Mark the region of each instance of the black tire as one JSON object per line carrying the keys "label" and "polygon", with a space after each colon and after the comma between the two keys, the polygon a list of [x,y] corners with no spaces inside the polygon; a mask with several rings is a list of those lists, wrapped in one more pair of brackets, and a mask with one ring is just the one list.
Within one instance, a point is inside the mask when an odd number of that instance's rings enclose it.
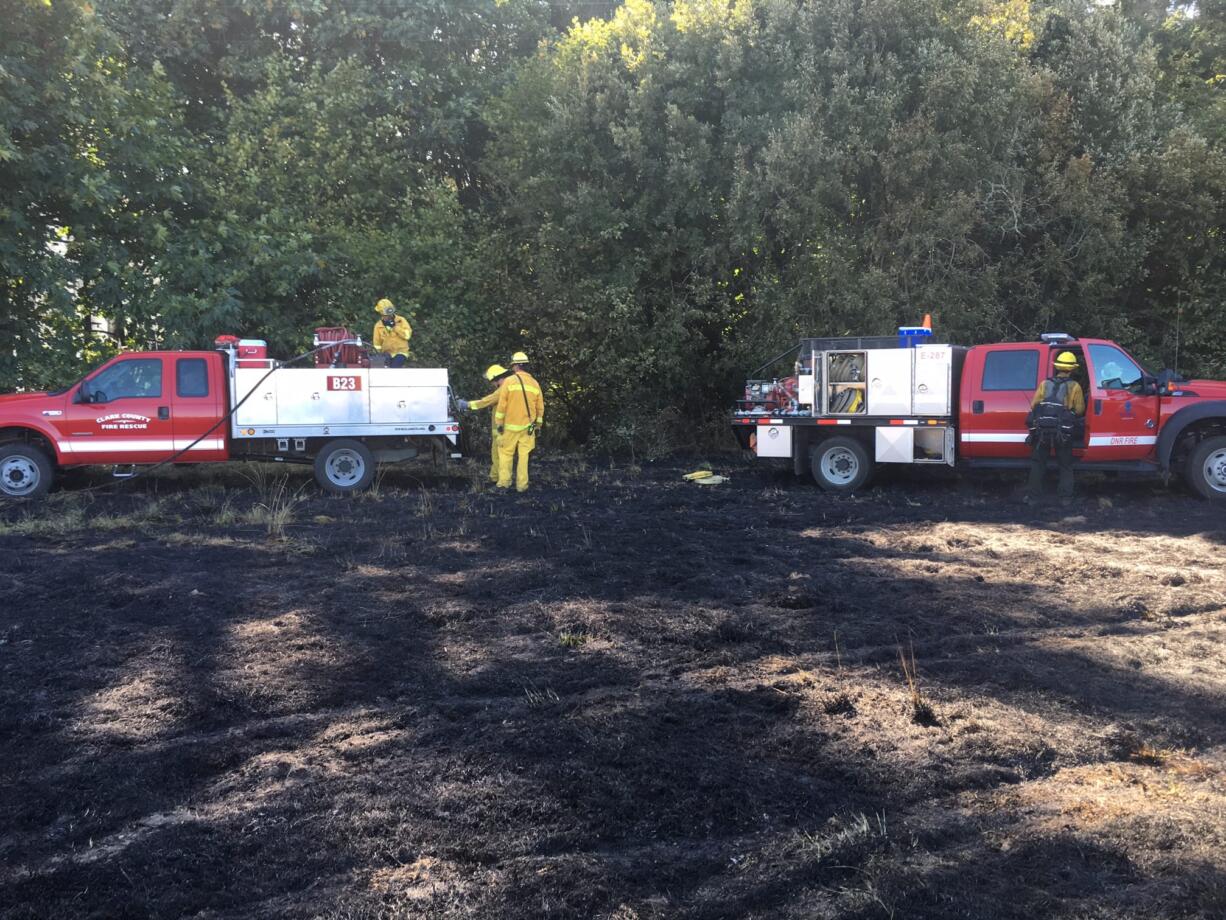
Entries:
{"label": "black tire", "polygon": [[821,441],[810,449],[810,468],[814,479],[823,490],[838,494],[850,494],[864,486],[870,480],[873,470],[873,463],[862,443],[852,437],[836,436]]}
{"label": "black tire", "polygon": [[1216,501],[1226,501],[1226,437],[1219,436],[1202,440],[1189,455],[1185,469],[1185,477],[1190,485],[1204,498]]}
{"label": "black tire", "polygon": [[339,439],[327,443],[316,457],[314,463],[315,480],[323,490],[335,494],[351,494],[368,488],[375,477],[376,463],[371,450],[362,442],[350,439]]}
{"label": "black tire", "polygon": [[0,443],[0,497],[12,499],[36,499],[44,497],[51,489],[54,478],[54,467],[44,451],[32,445],[20,442]]}

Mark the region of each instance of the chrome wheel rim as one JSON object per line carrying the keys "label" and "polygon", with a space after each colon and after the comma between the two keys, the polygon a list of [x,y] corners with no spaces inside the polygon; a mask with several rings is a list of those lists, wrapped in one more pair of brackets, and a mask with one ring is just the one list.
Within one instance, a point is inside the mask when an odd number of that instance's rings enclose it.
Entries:
{"label": "chrome wheel rim", "polygon": [[1226,493],[1226,448],[1222,448],[1209,454],[1205,461],[1203,469],[1204,479],[1211,489],[1218,492]]}
{"label": "chrome wheel rim", "polygon": [[0,461],[0,489],[9,496],[20,497],[30,494],[38,487],[42,475],[37,465],[27,457],[17,455],[8,457]]}
{"label": "chrome wheel rim", "polygon": [[325,473],[329,481],[335,485],[341,487],[353,486],[363,478],[365,471],[365,462],[359,453],[350,449],[342,449],[332,453],[328,458],[325,464]]}
{"label": "chrome wheel rim", "polygon": [[860,463],[855,453],[846,447],[835,447],[823,453],[820,466],[825,479],[832,484],[842,486],[848,485],[854,481],[860,472]]}

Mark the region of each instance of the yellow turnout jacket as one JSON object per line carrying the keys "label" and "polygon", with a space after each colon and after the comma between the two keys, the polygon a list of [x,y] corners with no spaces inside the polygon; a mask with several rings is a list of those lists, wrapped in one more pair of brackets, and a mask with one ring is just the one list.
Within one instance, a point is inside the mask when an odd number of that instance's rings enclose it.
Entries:
{"label": "yellow turnout jacket", "polygon": [[505,379],[498,392],[498,402],[494,417],[494,425],[504,425],[506,430],[511,432],[527,430],[532,424],[542,422],[544,415],[544,403],[543,396],[539,383],[527,372],[519,371],[511,374]]}
{"label": "yellow turnout jacket", "polygon": [[396,316],[394,325],[389,328],[380,319],[375,325],[373,335],[373,342],[376,349],[382,353],[393,356],[402,354],[407,356],[409,352],[408,344],[412,334],[412,330],[408,320],[401,316]]}

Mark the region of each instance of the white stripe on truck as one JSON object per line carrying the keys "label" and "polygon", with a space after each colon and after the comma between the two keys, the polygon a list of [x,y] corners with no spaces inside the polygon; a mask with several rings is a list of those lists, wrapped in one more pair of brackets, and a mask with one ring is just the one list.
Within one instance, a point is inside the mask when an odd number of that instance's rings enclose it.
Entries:
{"label": "white stripe on truck", "polygon": [[[1156,444],[1157,436],[1118,434],[1108,434],[1091,437],[1088,442],[1088,447],[1135,446],[1147,446]],[[962,443],[1024,443],[1029,435],[1021,433],[995,433],[961,433],[961,439]]]}
{"label": "white stripe on truck", "polygon": [[1024,443],[1029,435],[1025,433],[961,433],[961,439],[962,443]]}
{"label": "white stripe on truck", "polygon": [[[62,454],[109,452],[121,453],[126,452],[142,452],[165,451],[169,453],[187,448],[195,438],[140,438],[106,439],[83,438],[75,441],[61,441],[58,445]],[[207,438],[191,448],[192,451],[221,450],[225,448],[225,438]]]}

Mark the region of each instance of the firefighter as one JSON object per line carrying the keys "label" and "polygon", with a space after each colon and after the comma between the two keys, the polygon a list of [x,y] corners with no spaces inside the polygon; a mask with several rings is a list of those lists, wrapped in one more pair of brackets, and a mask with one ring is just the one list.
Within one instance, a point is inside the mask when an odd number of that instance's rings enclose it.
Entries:
{"label": "firefighter", "polygon": [[1057,495],[1066,500],[1073,496],[1073,449],[1083,430],[1086,405],[1082,386],[1073,377],[1079,366],[1077,357],[1071,351],[1064,351],[1054,360],[1056,375],[1040,383],[1032,399],[1028,425],[1030,432],[1028,442],[1032,448],[1026,501],[1032,501],[1042,494],[1047,460],[1054,449],[1059,471]]}
{"label": "firefighter", "polygon": [[528,468],[529,455],[535,446],[536,433],[544,424],[544,402],[540,385],[524,368],[529,362],[528,356],[521,350],[510,357],[511,371],[499,389],[499,396],[494,418],[495,429],[499,436],[499,472],[497,486],[501,489],[508,489],[511,484],[513,464],[516,468],[516,487],[519,492],[526,491],[529,483]]}
{"label": "firefighter", "polygon": [[[498,384],[492,392],[484,397],[473,401],[457,400],[462,410],[469,411],[475,411],[497,404],[503,383],[510,372],[498,364],[493,364],[485,371],[485,377],[489,382]],[[499,439],[494,425],[491,425],[491,456],[490,481],[496,483],[499,476]]]}
{"label": "firefighter", "polygon": [[375,325],[372,338],[376,350],[386,356],[387,366],[399,368],[405,366],[409,352],[408,344],[413,330],[405,317],[397,315],[394,305],[389,299],[385,298],[378,301],[375,311],[381,315]]}

